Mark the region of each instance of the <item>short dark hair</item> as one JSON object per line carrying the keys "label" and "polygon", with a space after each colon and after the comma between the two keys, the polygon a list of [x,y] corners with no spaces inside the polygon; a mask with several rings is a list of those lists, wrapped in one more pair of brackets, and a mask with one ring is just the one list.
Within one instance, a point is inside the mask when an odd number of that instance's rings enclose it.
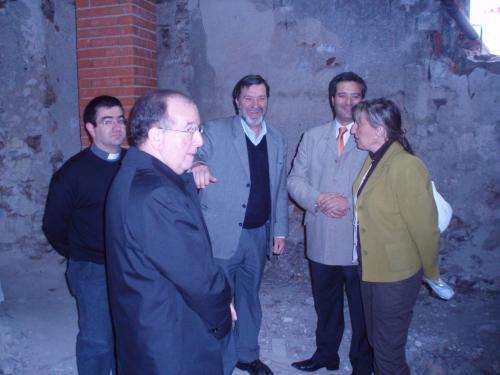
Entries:
{"label": "short dark hair", "polygon": [[367,119],[371,127],[376,128],[383,127],[385,130],[389,142],[397,141],[402,145],[405,150],[411,154],[413,154],[413,150],[405,135],[406,131],[402,126],[402,117],[399,109],[391,100],[383,98],[362,101],[353,107],[353,117],[357,123],[362,113],[366,113]]}
{"label": "short dark hair", "polygon": [[183,93],[173,90],[164,89],[151,92],[138,99],[131,110],[130,121],[130,126],[131,136],[136,145],[141,145],[147,138],[149,130],[161,121],[168,121],[168,114],[167,99],[174,97],[179,97],[184,99],[190,103],[194,103],[192,99]]}
{"label": "short dark hair", "polygon": [[123,106],[119,99],[115,97],[106,95],[101,95],[103,96],[98,96],[92,99],[87,105],[84,110],[83,115],[83,120],[85,124],[90,123],[95,126],[97,126],[96,120],[97,113],[99,108],[106,107],[104,108],[109,108],[117,106],[123,110]]}
{"label": "short dark hair", "polygon": [[344,72],[337,75],[330,81],[328,88],[329,96],[329,101],[333,97],[335,97],[336,93],[337,85],[339,82],[352,81],[359,83],[362,87],[362,98],[364,98],[367,90],[367,86],[364,80],[359,76],[355,73],[348,71],[350,72]]}
{"label": "short dark hair", "polygon": [[266,89],[266,95],[269,99],[270,92],[270,88],[267,82],[262,76],[258,75],[247,75],[238,81],[235,85],[232,93],[233,103],[236,113],[238,113],[238,108],[236,103],[236,99],[240,96],[242,88],[251,86],[256,85],[264,84]]}

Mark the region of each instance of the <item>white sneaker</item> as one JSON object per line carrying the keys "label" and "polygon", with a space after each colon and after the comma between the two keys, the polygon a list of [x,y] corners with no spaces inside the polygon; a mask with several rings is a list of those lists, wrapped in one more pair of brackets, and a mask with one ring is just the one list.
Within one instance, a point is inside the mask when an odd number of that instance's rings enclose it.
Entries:
{"label": "white sneaker", "polygon": [[444,300],[450,300],[454,295],[454,290],[446,283],[440,278],[436,281],[428,279],[424,277],[424,280],[436,294],[439,297]]}

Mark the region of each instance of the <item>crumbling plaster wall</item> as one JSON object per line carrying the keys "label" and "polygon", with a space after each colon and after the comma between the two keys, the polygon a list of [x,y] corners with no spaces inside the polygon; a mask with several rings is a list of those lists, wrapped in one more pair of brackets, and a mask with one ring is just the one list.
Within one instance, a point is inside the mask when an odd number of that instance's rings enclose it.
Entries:
{"label": "crumbling plaster wall", "polygon": [[[401,107],[409,137],[417,153],[428,166],[439,189],[454,207],[454,216],[451,226],[442,237],[441,268],[446,277],[459,286],[464,285],[499,290],[499,162],[499,97],[500,79],[498,65],[474,64],[467,60],[460,45],[459,30],[438,1],[430,0],[313,0],[158,0],[159,87],[176,88],[193,95],[200,108],[203,120],[232,114],[231,91],[238,79],[249,73],[259,73],[269,80],[271,88],[268,121],[283,131],[289,139],[289,161],[293,158],[301,134],[308,128],[331,120],[327,94],[328,81],[336,74],[346,70],[356,71],[368,82],[368,98],[384,96],[394,99]],[[300,245],[303,239],[299,210],[291,208],[292,218],[291,244]]]}
{"label": "crumbling plaster wall", "polygon": [[76,73],[75,10],[74,1],[36,0],[7,0],[0,2],[0,84],[1,92],[0,103],[0,252],[13,249],[20,250],[31,256],[38,256],[49,248],[41,231],[41,223],[47,190],[52,174],[66,159],[79,150],[78,102]]}

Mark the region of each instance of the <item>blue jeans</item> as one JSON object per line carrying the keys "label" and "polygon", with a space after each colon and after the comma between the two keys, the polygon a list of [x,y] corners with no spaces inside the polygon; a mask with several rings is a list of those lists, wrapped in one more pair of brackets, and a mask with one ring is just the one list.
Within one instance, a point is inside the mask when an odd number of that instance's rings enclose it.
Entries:
{"label": "blue jeans", "polygon": [[69,259],[66,275],[70,291],[77,301],[79,331],[76,342],[76,356],[79,375],[109,375],[111,370],[115,375],[114,340],[108,298],[105,265],[82,261],[76,261]]}

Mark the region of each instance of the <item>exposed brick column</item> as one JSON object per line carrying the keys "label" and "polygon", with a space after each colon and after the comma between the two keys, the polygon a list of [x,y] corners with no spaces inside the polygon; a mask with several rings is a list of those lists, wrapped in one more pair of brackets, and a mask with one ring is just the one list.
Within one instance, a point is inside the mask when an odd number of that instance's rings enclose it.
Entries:
{"label": "exposed brick column", "polygon": [[[76,0],[77,39],[77,54],[80,114],[82,115],[84,107],[94,97],[100,95],[110,95],[118,97],[124,105],[127,114],[137,98],[146,92],[157,87],[156,18],[156,4],[154,0]],[[82,123],[81,125],[81,147],[89,146],[90,141]]]}

